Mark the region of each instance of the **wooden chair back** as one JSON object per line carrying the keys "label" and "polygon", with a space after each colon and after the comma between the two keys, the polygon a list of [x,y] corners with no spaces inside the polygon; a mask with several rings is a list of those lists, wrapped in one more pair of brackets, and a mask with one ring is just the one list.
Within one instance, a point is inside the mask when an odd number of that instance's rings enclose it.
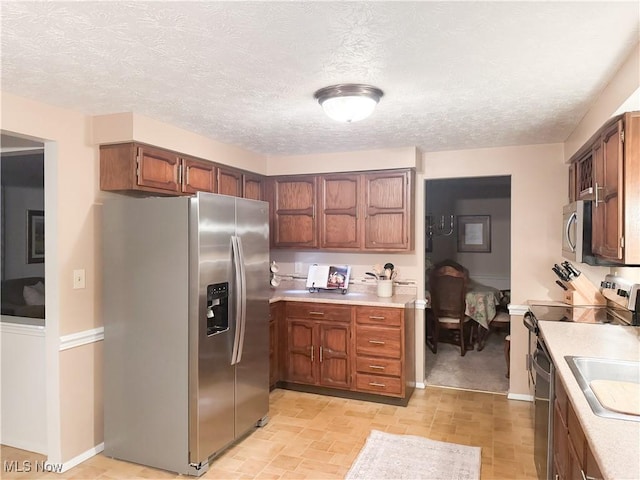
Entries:
{"label": "wooden chair back", "polygon": [[458,318],[463,322],[465,315],[465,299],[468,283],[468,278],[465,272],[457,269],[455,267],[447,265],[433,270],[430,276],[430,285],[431,307],[436,318],[448,317],[451,318]]}

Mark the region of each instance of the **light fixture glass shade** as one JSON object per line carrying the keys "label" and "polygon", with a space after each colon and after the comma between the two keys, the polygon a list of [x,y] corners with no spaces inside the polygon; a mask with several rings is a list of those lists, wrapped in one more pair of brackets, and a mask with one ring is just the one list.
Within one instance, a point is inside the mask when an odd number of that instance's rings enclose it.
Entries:
{"label": "light fixture glass shade", "polygon": [[373,111],[383,93],[380,89],[366,85],[356,84],[341,84],[323,88],[319,90],[315,93],[315,97],[318,101],[327,115],[334,120],[342,122],[355,122],[367,118]]}

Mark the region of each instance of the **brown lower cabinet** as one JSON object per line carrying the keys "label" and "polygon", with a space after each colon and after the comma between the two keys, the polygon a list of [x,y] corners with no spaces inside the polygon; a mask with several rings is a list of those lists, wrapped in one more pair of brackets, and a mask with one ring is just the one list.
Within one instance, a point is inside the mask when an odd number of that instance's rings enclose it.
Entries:
{"label": "brown lower cabinet", "polygon": [[[272,305],[272,317],[276,317],[280,323],[271,337],[273,351],[280,350],[280,355],[272,355],[272,371],[279,372],[282,385],[307,386],[376,395],[408,401],[415,386],[414,341],[413,316],[406,313],[413,309],[343,305],[306,302],[279,302]],[[279,304],[283,305],[278,318],[274,308]],[[278,369],[275,362],[281,362]]]}
{"label": "brown lower cabinet", "polygon": [[554,383],[556,395],[553,411],[554,416],[553,453],[553,480],[584,480],[585,478],[593,480],[603,479],[603,477],[571,403],[568,398],[561,380],[557,376]]}
{"label": "brown lower cabinet", "polygon": [[351,364],[351,306],[308,303],[287,303],[286,308],[287,336],[287,359],[286,380],[291,382],[345,389],[350,388]]}
{"label": "brown lower cabinet", "polygon": [[278,347],[279,327],[280,323],[282,302],[278,302],[270,305],[269,322],[269,336],[270,340],[269,345],[269,359],[270,363],[269,376],[269,381],[270,389],[274,389],[280,377],[279,369],[280,367]]}

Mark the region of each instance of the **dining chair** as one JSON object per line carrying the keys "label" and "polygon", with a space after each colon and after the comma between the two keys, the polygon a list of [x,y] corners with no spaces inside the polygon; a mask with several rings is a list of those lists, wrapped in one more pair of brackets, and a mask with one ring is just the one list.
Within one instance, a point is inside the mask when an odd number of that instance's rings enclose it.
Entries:
{"label": "dining chair", "polygon": [[[437,342],[444,341],[460,346],[461,356],[465,355],[468,346],[472,346],[472,319],[465,314],[465,297],[467,289],[468,277],[465,272],[450,265],[444,265],[433,269],[430,274],[429,285],[432,316],[433,314],[431,341],[430,348],[437,354]],[[445,338],[443,330],[450,334],[450,338]],[[469,335],[468,343],[465,342],[465,335]]]}

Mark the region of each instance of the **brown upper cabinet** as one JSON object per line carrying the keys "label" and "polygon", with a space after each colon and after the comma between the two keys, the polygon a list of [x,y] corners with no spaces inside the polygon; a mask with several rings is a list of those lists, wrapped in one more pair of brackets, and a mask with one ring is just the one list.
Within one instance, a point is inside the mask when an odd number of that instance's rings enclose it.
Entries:
{"label": "brown upper cabinet", "polygon": [[412,206],[413,196],[413,176],[411,170],[370,173],[364,175],[364,249],[369,250],[386,250],[408,251],[413,249],[413,210]]}
{"label": "brown upper cabinet", "polygon": [[133,142],[120,144],[104,145],[100,147],[100,185],[102,190],[117,191],[144,192],[169,195],[191,195],[200,191],[223,194],[260,200],[264,200],[263,185],[263,176],[246,172],[168,150],[139,143]]}
{"label": "brown upper cabinet", "polygon": [[[575,198],[592,200],[592,246],[593,254],[605,261],[624,265],[640,265],[640,112],[627,112],[611,119],[594,135],[571,160],[577,165]],[[591,190],[587,187],[591,181]]]}
{"label": "brown upper cabinet", "polygon": [[135,191],[161,193],[171,195],[192,194],[198,191],[214,192],[216,187],[215,182],[215,165],[209,162],[184,156],[174,152],[136,143],[126,143],[124,144],[104,145],[100,147],[100,185],[102,190],[117,191]]}
{"label": "brown upper cabinet", "polygon": [[242,197],[242,172],[233,169],[218,167],[217,172],[217,182],[218,188],[217,193],[238,197]]}
{"label": "brown upper cabinet", "polygon": [[325,175],[320,178],[320,234],[320,248],[329,249],[358,249],[362,246],[363,216],[361,210],[362,177],[358,175]]}
{"label": "brown upper cabinet", "polygon": [[315,208],[317,197],[317,178],[313,176],[291,176],[289,177],[278,177],[272,180],[271,184],[270,201],[271,206],[270,210],[272,217],[271,226],[272,246],[279,247],[318,248],[317,227]]}
{"label": "brown upper cabinet", "polygon": [[217,184],[218,186],[217,193],[233,196],[257,200],[263,200],[263,180],[259,175],[246,173],[235,169],[222,166],[217,166]]}
{"label": "brown upper cabinet", "polygon": [[243,180],[243,197],[246,198],[256,200],[265,200],[264,189],[264,184],[263,177],[253,174],[243,173],[242,182]]}
{"label": "brown upper cabinet", "polygon": [[411,170],[391,170],[385,171],[304,176],[277,177],[272,180],[271,195],[273,208],[272,227],[272,245],[277,248],[317,248],[329,250],[362,251],[409,251],[413,249],[413,221],[412,217],[413,177]]}

